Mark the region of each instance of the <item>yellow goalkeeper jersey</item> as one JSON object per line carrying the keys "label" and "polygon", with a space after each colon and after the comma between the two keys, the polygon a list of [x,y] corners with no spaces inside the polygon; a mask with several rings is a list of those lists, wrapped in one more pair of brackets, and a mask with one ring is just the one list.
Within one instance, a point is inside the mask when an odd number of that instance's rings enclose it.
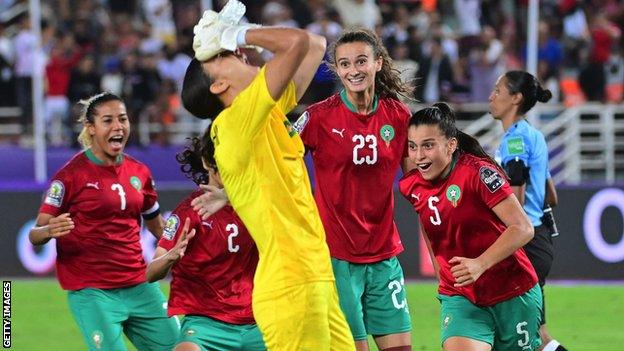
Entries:
{"label": "yellow goalkeeper jersey", "polygon": [[265,75],[265,67],[262,67],[252,83],[237,96],[229,107],[223,110],[212,124],[211,137],[215,145],[215,157],[221,178],[232,205],[248,229],[259,250],[259,261],[254,280],[254,299],[268,293],[298,284],[317,281],[330,281],[334,280],[324,229],[312,193],[309,179],[304,161],[304,146],[300,137],[293,129],[285,115],[297,105],[295,84],[291,82],[281,97],[276,101],[269,95]]}

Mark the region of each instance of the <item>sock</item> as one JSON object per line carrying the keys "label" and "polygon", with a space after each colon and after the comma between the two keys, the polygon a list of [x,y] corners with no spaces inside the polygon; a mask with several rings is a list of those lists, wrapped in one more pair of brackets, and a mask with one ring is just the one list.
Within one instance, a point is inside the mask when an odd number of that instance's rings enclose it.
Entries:
{"label": "sock", "polygon": [[555,340],[551,340],[548,344],[546,344],[542,350],[543,351],[559,351],[560,344],[559,342]]}
{"label": "sock", "polygon": [[556,349],[555,351],[568,351],[566,348],[561,345],[559,345]]}
{"label": "sock", "polygon": [[381,351],[412,351],[412,349],[410,345],[405,345],[407,346],[399,346],[387,348],[386,348]]}

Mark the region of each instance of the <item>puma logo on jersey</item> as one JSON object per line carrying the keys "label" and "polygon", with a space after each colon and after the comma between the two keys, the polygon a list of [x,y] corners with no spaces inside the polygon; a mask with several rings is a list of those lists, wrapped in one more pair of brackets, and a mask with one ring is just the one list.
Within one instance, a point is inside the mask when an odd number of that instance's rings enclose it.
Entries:
{"label": "puma logo on jersey", "polygon": [[89,187],[94,188],[98,190],[99,190],[99,186],[98,183],[100,182],[96,182],[92,183],[88,182],[86,183],[86,187]]}
{"label": "puma logo on jersey", "polygon": [[334,133],[339,134],[343,139],[344,137],[344,135],[343,134],[345,130],[345,128],[344,128],[340,130],[338,130],[334,128],[332,128],[332,133]]}
{"label": "puma logo on jersey", "polygon": [[202,221],[201,224],[210,228],[210,229],[214,229],[212,227],[213,221],[208,222]]}
{"label": "puma logo on jersey", "polygon": [[412,194],[411,193],[411,197],[415,199],[416,199],[417,202],[421,201],[420,200],[420,193],[416,194],[418,195]]}

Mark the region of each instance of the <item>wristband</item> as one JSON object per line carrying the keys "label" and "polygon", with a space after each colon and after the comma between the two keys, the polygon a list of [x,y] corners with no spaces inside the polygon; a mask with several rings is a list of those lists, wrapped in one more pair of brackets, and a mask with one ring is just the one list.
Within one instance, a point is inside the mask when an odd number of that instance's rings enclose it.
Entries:
{"label": "wristband", "polygon": [[237,46],[240,47],[247,45],[246,40],[246,35],[247,31],[251,28],[247,27],[238,32],[237,34],[236,43],[237,41]]}

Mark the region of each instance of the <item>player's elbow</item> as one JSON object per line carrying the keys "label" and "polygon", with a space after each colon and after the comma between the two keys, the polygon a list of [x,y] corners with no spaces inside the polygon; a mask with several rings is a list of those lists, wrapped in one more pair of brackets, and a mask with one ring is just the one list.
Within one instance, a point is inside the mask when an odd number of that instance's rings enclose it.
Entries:
{"label": "player's elbow", "polygon": [[526,215],[525,215],[523,219],[520,223],[516,224],[518,232],[522,238],[522,246],[523,246],[533,239],[534,235],[534,228]]}
{"label": "player's elbow", "polygon": [[325,52],[326,51],[327,43],[326,38],[323,36],[311,33],[309,33],[309,42],[310,47],[309,51],[311,52],[318,53],[322,56]]}
{"label": "player's elbow", "polygon": [[291,38],[291,42],[290,51],[303,59],[303,58],[308,51],[310,47],[310,40],[309,36],[307,32],[303,30],[296,30],[292,32]]}

